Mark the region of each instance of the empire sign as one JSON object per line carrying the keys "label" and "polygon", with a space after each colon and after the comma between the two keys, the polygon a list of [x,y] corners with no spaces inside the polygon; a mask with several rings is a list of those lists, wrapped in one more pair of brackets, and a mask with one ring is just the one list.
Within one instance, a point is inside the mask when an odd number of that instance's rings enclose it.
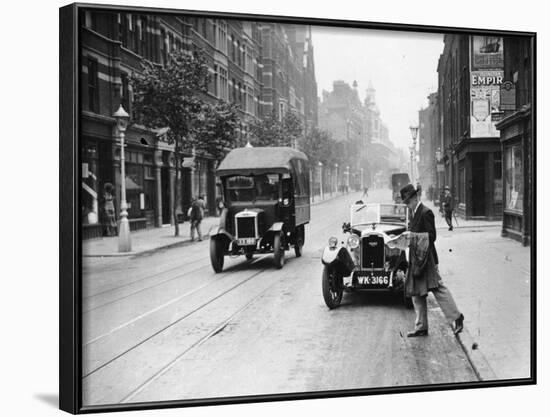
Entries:
{"label": "empire sign", "polygon": [[503,76],[499,75],[490,75],[472,74],[472,86],[482,86],[501,85],[503,82]]}

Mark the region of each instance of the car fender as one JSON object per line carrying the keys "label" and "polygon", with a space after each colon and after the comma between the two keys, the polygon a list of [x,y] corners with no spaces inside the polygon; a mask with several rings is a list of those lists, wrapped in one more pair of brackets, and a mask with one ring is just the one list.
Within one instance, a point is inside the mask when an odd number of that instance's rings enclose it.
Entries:
{"label": "car fender", "polygon": [[219,235],[226,237],[229,241],[233,241],[234,239],[232,235],[228,232],[223,227],[218,225],[219,226],[214,226],[210,229],[209,234],[210,237],[221,236]]}
{"label": "car fender", "polygon": [[342,276],[349,276],[355,267],[353,259],[348,251],[345,247],[326,247],[324,248],[321,260],[323,265],[330,266],[336,268],[338,272],[342,274]]}

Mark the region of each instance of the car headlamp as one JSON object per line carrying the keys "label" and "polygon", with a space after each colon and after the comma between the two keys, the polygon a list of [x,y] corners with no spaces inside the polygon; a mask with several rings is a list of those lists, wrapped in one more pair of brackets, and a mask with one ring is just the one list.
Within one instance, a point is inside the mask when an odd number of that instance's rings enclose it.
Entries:
{"label": "car headlamp", "polygon": [[355,235],[351,235],[348,239],[347,243],[350,248],[353,249],[357,248],[359,246],[360,242],[359,237]]}
{"label": "car headlamp", "polygon": [[330,237],[329,240],[329,247],[334,248],[338,245],[338,239],[335,237]]}

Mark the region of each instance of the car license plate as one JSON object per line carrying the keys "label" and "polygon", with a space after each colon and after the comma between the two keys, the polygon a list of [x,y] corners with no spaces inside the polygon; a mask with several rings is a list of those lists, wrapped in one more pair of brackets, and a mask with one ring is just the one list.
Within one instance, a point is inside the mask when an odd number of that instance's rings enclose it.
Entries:
{"label": "car license plate", "polygon": [[359,284],[364,285],[389,285],[389,279],[390,279],[388,275],[371,275],[367,276],[359,276],[357,277],[358,281]]}
{"label": "car license plate", "polygon": [[236,240],[239,246],[244,246],[255,245],[255,238],[241,238]]}

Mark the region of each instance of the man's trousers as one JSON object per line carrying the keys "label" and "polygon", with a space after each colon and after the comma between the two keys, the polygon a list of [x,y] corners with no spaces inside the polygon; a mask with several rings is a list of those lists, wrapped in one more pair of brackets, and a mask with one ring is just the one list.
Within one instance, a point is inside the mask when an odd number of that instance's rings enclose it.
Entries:
{"label": "man's trousers", "polygon": [[[441,280],[437,289],[431,290],[449,323],[453,323],[461,314],[458,309],[452,295],[447,287],[446,287]],[[427,296],[413,296],[412,299],[416,315],[415,330],[428,330],[427,298]]]}

